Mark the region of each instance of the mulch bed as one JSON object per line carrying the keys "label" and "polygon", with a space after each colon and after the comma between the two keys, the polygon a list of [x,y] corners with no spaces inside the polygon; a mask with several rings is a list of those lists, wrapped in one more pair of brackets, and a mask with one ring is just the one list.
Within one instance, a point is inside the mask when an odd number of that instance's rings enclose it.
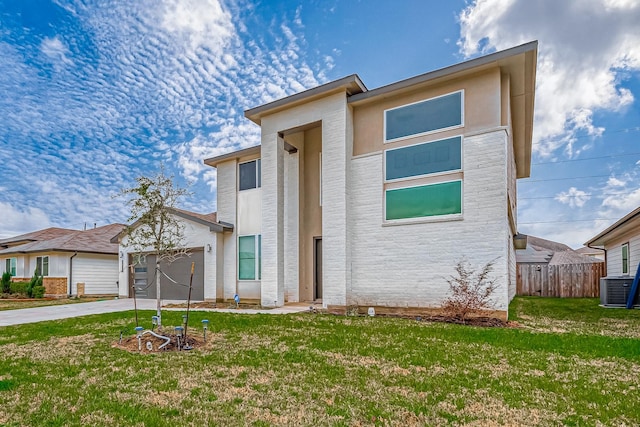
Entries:
{"label": "mulch bed", "polygon": [[[141,353],[146,354],[179,351],[186,351],[184,343],[184,338],[180,338],[181,348],[178,347],[178,336],[174,333],[166,333],[162,329],[154,331],[158,334],[169,338],[171,342],[162,348],[159,347],[167,341],[147,333],[141,337],[140,346],[136,335],[130,336],[123,336],[122,339],[113,343],[112,347],[117,348],[134,353]],[[187,337],[186,342],[191,349],[190,350],[206,347],[209,342],[205,342],[201,331],[193,332],[193,334],[187,331]],[[213,334],[209,333],[207,335],[208,341],[214,338]]]}

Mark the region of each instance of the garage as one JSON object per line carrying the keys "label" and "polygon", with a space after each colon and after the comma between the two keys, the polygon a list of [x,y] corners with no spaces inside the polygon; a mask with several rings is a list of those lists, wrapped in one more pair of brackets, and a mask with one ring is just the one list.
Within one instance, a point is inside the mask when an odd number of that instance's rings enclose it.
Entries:
{"label": "garage", "polygon": [[[170,263],[162,262],[159,269],[164,273],[161,277],[161,298],[165,300],[186,300],[188,296],[191,270],[191,264],[195,262],[191,296],[191,300],[204,300],[204,248],[189,248],[189,254]],[[140,258],[140,262],[134,266],[132,276],[129,283],[133,283],[136,298],[156,299],[155,271],[156,255],[149,254]],[[133,264],[133,258],[130,254],[130,265]]]}

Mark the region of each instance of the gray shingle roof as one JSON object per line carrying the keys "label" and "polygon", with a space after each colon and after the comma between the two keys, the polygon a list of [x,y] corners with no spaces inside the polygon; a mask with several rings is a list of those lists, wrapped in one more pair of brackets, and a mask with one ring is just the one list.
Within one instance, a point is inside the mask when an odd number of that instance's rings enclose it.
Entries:
{"label": "gray shingle roof", "polygon": [[[41,239],[32,241],[0,250],[0,254],[25,253],[57,251],[114,254],[118,254],[118,245],[110,242],[111,237],[121,231],[125,226],[121,224],[112,224],[100,227],[83,231],[78,230],[56,229],[57,231],[43,233],[35,232],[20,236],[23,240],[28,240],[22,236],[30,236],[30,239],[38,237]],[[22,241],[15,238],[9,238],[15,241]],[[47,230],[40,230],[43,232]]]}

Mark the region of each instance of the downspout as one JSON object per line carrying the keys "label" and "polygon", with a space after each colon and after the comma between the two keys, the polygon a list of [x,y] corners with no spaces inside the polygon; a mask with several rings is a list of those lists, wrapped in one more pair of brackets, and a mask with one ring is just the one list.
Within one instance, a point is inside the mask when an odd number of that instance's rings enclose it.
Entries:
{"label": "downspout", "polygon": [[69,289],[68,287],[69,298],[73,297],[72,296],[72,292],[73,274],[73,258],[77,256],[78,252],[77,251],[70,257],[69,262]]}

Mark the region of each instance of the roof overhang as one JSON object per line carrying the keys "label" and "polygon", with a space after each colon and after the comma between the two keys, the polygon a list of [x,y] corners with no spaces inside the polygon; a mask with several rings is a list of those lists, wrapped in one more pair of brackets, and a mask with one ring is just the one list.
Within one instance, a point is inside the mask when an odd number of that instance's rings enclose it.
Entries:
{"label": "roof overhang", "polygon": [[[168,208],[166,209],[174,215],[188,220],[193,222],[207,226],[211,232],[215,232],[220,233],[233,231],[234,227],[232,224],[221,221],[214,222],[205,220],[176,209]],[[118,234],[110,239],[110,243],[120,243],[120,241],[126,234],[128,229],[137,228],[139,224],[139,220],[126,227]]]}
{"label": "roof overhang", "polygon": [[417,76],[375,89],[350,96],[348,103],[357,106],[410,92],[420,88],[440,84],[447,81],[460,78],[499,66],[501,74],[509,75],[510,85],[512,124],[515,156],[518,178],[525,178],[530,176],[533,123],[538,41],[534,41],[522,45],[477,58]]}
{"label": "roof overhang", "polygon": [[260,156],[261,152],[261,145],[251,147],[235,151],[210,158],[204,160],[204,164],[213,167],[217,167],[217,165],[221,163],[226,161],[255,155]]}
{"label": "roof overhang", "polygon": [[585,243],[585,246],[590,247],[603,248],[609,241],[618,239],[624,237],[627,233],[636,232],[640,227],[640,206],[634,210]]}
{"label": "roof overhang", "polygon": [[244,112],[244,116],[260,126],[262,117],[318,99],[337,92],[345,92],[348,97],[368,90],[357,74],[353,74],[331,82],[324,84],[266,104],[249,109]]}

